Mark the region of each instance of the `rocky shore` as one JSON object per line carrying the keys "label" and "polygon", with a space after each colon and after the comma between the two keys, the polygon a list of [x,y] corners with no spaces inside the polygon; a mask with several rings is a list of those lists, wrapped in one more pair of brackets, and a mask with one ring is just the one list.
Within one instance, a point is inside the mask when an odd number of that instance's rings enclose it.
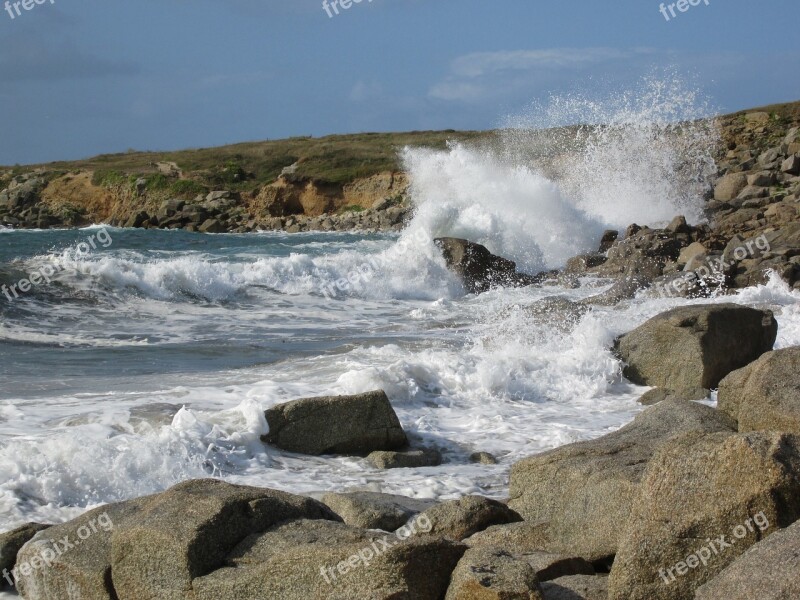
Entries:
{"label": "rocky shore", "polygon": [[[31,524],[0,535],[0,568],[25,599],[92,600],[346,599],[475,600],[717,600],[800,598],[800,347],[774,349],[779,327],[772,312],[728,303],[701,303],[666,311],[616,339],[613,348],[629,381],[652,388],[639,400],[648,407],[624,428],[592,441],[575,443],[519,461],[511,467],[508,499],[500,501],[473,495],[442,503],[370,492],[335,493],[310,497],[207,480],[187,481],[159,494],[104,506],[61,525]],[[448,238],[436,240],[448,265],[474,294],[496,287],[546,285],[551,280],[578,286],[586,275],[613,281],[610,290],[578,302],[553,296],[530,308],[536,313],[581,314],[596,305],[613,305],[639,294],[700,298],[763,283],[774,273],[800,291],[800,133],[797,122],[776,121],[769,113],[752,112],[723,119],[725,150],[718,163],[720,175],[707,204],[708,224],[691,225],[680,215],[662,229],[632,223],[625,232],[606,232],[596,252],[573,258],[563,270],[532,275],[518,272],[515,264],[470,241]],[[412,446],[384,390],[359,395],[300,399],[267,410],[265,444],[299,454],[365,456],[376,469],[424,467],[442,463],[438,449]],[[379,198],[372,209],[332,214],[255,217],[231,191],[212,192],[193,203],[165,198],[153,214],[148,209],[127,217],[129,226],[181,228],[200,231],[253,230],[271,225],[287,230],[400,227],[409,212],[401,198]],[[45,184],[34,176],[17,178],[0,196],[0,218],[13,225],[43,224],[51,219],[35,200]],[[700,403],[716,389],[717,408]],[[473,461],[492,464],[494,456],[479,452]]]}

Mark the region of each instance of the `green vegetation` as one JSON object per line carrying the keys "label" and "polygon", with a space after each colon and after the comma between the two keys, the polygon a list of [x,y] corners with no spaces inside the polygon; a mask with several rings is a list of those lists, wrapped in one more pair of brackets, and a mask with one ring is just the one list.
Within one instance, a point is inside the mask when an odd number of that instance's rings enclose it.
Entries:
{"label": "green vegetation", "polygon": [[340,213],[357,212],[362,212],[367,209],[359,205],[347,205],[349,206],[342,207],[339,211]]}
{"label": "green vegetation", "polygon": [[[296,164],[296,170],[290,177],[296,180],[312,180],[321,184],[341,185],[356,178],[368,176],[387,170],[402,170],[398,154],[405,145],[443,149],[448,141],[477,141],[489,137],[492,132],[457,132],[451,130],[399,133],[369,133],[333,136],[319,138],[299,137],[275,141],[250,142],[215,148],[205,148],[168,152],[131,152],[103,155],[81,161],[66,161],[42,165],[49,170],[94,170],[93,184],[111,186],[133,183],[140,176],[148,179],[147,189],[165,189],[181,195],[222,187],[236,191],[251,191],[276,180],[283,169]],[[175,162],[190,180],[172,180],[159,174],[155,165],[159,162]],[[196,184],[180,183],[176,181],[194,181]],[[189,192],[186,186],[197,185]],[[178,184],[178,191],[171,187]]]}
{"label": "green vegetation", "polygon": [[115,170],[96,170],[93,174],[92,181],[91,179],[93,185],[109,188],[131,183],[131,177]]}
{"label": "green vegetation", "polygon": [[208,188],[202,184],[196,181],[188,179],[181,179],[172,182],[169,187],[171,194],[178,198],[189,200],[200,194],[204,195],[208,192]]}

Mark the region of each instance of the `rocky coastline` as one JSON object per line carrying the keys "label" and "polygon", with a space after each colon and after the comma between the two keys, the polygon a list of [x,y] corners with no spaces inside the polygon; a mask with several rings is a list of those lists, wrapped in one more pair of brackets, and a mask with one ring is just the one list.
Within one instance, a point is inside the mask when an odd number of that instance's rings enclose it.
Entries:
{"label": "rocky coastline", "polygon": [[[500,501],[473,495],[441,503],[371,492],[346,492],[309,497],[209,480],[186,481],[162,493],[104,506],[61,525],[31,524],[0,535],[0,569],[25,599],[94,600],[344,599],[477,600],[640,600],[783,599],[800,597],[800,347],[774,349],[779,327],[772,311],[703,301],[662,313],[614,341],[628,380],[652,388],[639,401],[648,406],[631,424],[598,439],[567,445],[511,465],[508,499]],[[563,270],[532,275],[517,272],[516,265],[467,240],[437,239],[448,265],[474,294],[496,287],[546,285],[550,280],[578,285],[588,275],[613,281],[610,290],[577,303],[557,296],[541,302],[531,310],[581,312],[595,305],[614,305],[639,293],[699,299],[763,283],[775,273],[792,288],[800,291],[800,132],[797,121],[776,124],[770,114],[756,111],[723,119],[725,150],[718,162],[719,175],[707,205],[708,224],[693,226],[679,215],[663,229],[631,224],[625,232],[606,232],[596,252],[573,258]],[[437,449],[411,446],[387,394],[379,390],[355,396],[299,399],[267,410],[265,444],[299,454],[359,456],[381,469],[431,466],[443,461]],[[370,210],[257,218],[237,204],[242,198],[221,190],[192,203],[164,199],[154,214],[144,211],[124,217],[128,226],[180,228],[208,232],[271,228],[289,231],[400,228],[410,212],[402,197],[378,198]],[[11,225],[45,224],[35,198],[43,184],[33,176],[19,179],[0,196],[0,219]],[[717,408],[693,401],[707,399],[717,389]],[[472,458],[491,465],[495,458],[484,453]]]}

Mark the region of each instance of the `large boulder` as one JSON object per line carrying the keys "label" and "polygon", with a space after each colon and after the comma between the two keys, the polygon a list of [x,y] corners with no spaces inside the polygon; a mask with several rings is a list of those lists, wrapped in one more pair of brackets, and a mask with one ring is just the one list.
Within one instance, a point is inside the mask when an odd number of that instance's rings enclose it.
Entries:
{"label": "large boulder", "polygon": [[33,523],[28,523],[13,530],[0,534],[0,590],[10,582],[4,577],[10,574],[13,582],[13,570],[16,563],[19,550],[39,532],[51,527],[48,525]]}
{"label": "large boulder", "polygon": [[433,241],[441,250],[448,268],[459,276],[467,290],[471,293],[482,293],[495,286],[511,286],[526,285],[536,282],[535,278],[516,273],[516,264],[512,261],[492,254],[485,246],[462,239],[456,238],[438,238]]}
{"label": "large boulder", "polygon": [[786,529],[774,533],[749,549],[716,577],[699,588],[696,593],[695,600],[750,600],[754,598],[761,600],[791,600],[800,598],[800,520]]}
{"label": "large boulder", "polygon": [[736,199],[739,194],[748,184],[747,175],[743,173],[730,173],[720,178],[716,184],[714,191],[714,199],[720,201],[730,201]]}
{"label": "large boulder", "polygon": [[521,521],[521,516],[501,502],[480,496],[466,496],[459,499],[438,504],[420,514],[418,519],[427,519],[433,525],[428,533],[459,541],[463,540],[476,533],[494,525],[511,523]]}
{"label": "large boulder", "polygon": [[444,596],[452,572],[466,549],[463,545],[436,537],[414,536],[403,539],[336,523],[311,520],[280,524],[263,533],[246,538],[230,555],[225,567],[195,580],[193,600],[246,600],[279,598],[283,600],[337,600],[393,598],[414,598],[420,600],[438,600]]}
{"label": "large boulder", "polygon": [[215,480],[188,481],[152,498],[140,511],[116,525],[112,539],[112,572],[114,586],[120,598],[163,600],[183,600],[191,588],[193,579],[217,569],[224,563],[229,552],[248,535],[264,530],[280,522],[295,519],[336,519],[335,515],[324,505],[312,499],[272,490],[231,485]]}
{"label": "large boulder", "polygon": [[148,499],[138,499],[109,505],[90,511],[67,523],[55,526],[38,534],[21,549],[17,558],[18,575],[16,587],[23,598],[50,600],[115,600],[119,598],[112,583],[111,566],[111,539],[114,526],[125,521],[140,510]]}
{"label": "large boulder", "polygon": [[711,434],[691,433],[663,444],[652,459],[632,509],[623,521],[624,531],[610,576],[609,600],[692,600],[696,588],[713,578],[751,546],[768,535],[800,518],[800,436],[772,432],[751,432],[746,434],[716,433]]}
{"label": "large boulder", "polygon": [[659,446],[674,437],[686,432],[734,432],[736,427],[732,419],[707,406],[681,400],[667,400],[641,413],[632,423],[613,433],[595,440],[568,445],[518,462],[511,468],[509,506],[530,523],[548,523],[544,538],[541,531],[521,531],[531,542],[531,549],[578,556],[591,561],[606,559],[617,552],[622,524],[628,519],[632,503],[638,492],[646,466]]}
{"label": "large boulder", "polygon": [[46,564],[20,572],[18,587],[23,597],[50,600],[187,600],[192,597],[192,580],[222,566],[231,550],[249,535],[265,530],[279,522],[295,519],[338,519],[327,507],[311,499],[271,490],[231,485],[217,480],[195,480],[180,484],[163,493],[98,508],[74,520],[38,534],[19,551],[17,563],[32,565],[46,557]]}
{"label": "large boulder", "polygon": [[717,304],[680,307],[658,315],[617,341],[618,354],[626,364],[624,375],[634,383],[665,388],[679,392],[701,388],[714,389],[727,374],[750,363],[772,348],[777,335],[777,324],[771,311],[754,309],[733,304]]}
{"label": "large boulder", "polygon": [[398,449],[408,445],[408,440],[400,422],[385,393],[379,390],[359,395],[300,399],[273,407],[266,411],[266,418],[269,428],[265,441],[285,450],[304,454],[317,455],[332,454],[365,455],[373,451]]}
{"label": "large boulder", "polygon": [[451,582],[444,600],[542,600],[540,585],[534,569],[527,563],[515,558],[503,550],[479,548],[467,550],[453,572]]}
{"label": "large boulder", "polygon": [[374,492],[350,492],[348,493],[330,493],[323,496],[322,502],[332,509],[348,525],[368,529],[378,529],[386,531],[395,531],[409,521],[412,517],[434,506],[437,501],[429,500],[420,500],[397,495],[393,495]]}
{"label": "large boulder", "polygon": [[728,375],[720,384],[718,396],[718,409],[728,414],[738,421],[739,431],[768,430],[790,432],[800,434],[800,347],[792,347],[768,353],[749,365]]}

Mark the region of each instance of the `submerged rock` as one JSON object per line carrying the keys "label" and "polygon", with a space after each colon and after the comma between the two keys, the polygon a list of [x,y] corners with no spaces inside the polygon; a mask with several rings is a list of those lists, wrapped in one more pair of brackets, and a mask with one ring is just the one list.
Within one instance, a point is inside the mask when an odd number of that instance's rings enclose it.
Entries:
{"label": "submerged rock", "polygon": [[374,468],[381,469],[414,468],[438,466],[442,464],[442,455],[437,449],[418,449],[417,450],[401,451],[376,451],[371,453],[367,456],[367,460]]}
{"label": "submerged rock", "polygon": [[379,390],[362,394],[348,396],[309,398],[297,400],[276,406],[265,411],[269,432],[265,437],[266,442],[288,451],[312,455],[337,454],[366,455],[374,451],[399,449],[408,445],[408,439],[385,392]]}
{"label": "submerged rock", "polygon": [[459,276],[467,290],[471,293],[482,293],[496,286],[519,286],[530,285],[539,281],[536,277],[517,273],[516,264],[512,261],[492,254],[486,247],[463,239],[453,238],[439,238],[434,240],[437,246],[441,249],[448,268]]}

